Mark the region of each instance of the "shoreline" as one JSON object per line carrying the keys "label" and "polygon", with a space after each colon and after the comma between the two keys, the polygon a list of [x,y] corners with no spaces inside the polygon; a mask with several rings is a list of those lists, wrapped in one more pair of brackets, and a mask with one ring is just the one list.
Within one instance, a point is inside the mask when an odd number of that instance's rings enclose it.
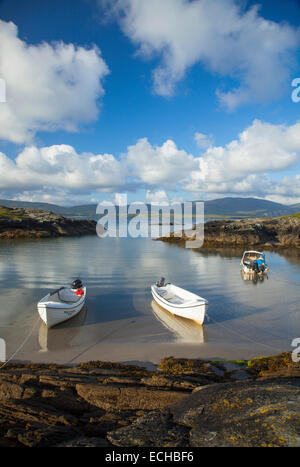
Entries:
{"label": "shoreline", "polygon": [[0,240],[31,239],[36,239],[40,238],[76,236],[89,235],[96,235],[96,221],[85,219],[77,219],[67,218],[53,213],[49,211],[28,209],[26,208],[5,208],[0,205]]}
{"label": "shoreline", "polygon": [[276,356],[259,358],[251,361],[208,361],[173,357],[163,358],[155,371],[135,365],[112,362],[92,361],[72,366],[50,364],[46,365],[10,363],[0,371],[0,395],[1,435],[0,446],[5,447],[44,447],[48,446],[81,447],[137,447],[264,446],[292,446],[299,445],[296,428],[299,418],[300,364],[292,361],[290,352],[286,352]]}
{"label": "shoreline", "polygon": [[[300,248],[300,213],[296,214],[277,218],[253,218],[234,220],[215,220],[204,223],[204,242],[201,248],[226,247],[251,247],[272,249],[285,248]],[[201,239],[201,229],[196,224],[192,229],[175,231],[154,240],[180,244],[183,244],[187,241],[193,241],[197,238],[197,234]]]}

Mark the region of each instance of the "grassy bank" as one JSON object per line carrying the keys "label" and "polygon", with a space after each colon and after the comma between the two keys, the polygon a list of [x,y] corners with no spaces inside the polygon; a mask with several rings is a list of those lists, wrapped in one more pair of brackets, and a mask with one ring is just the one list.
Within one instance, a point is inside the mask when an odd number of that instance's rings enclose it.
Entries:
{"label": "grassy bank", "polygon": [[28,216],[21,213],[20,211],[0,206],[0,219],[20,220],[21,220],[30,218]]}

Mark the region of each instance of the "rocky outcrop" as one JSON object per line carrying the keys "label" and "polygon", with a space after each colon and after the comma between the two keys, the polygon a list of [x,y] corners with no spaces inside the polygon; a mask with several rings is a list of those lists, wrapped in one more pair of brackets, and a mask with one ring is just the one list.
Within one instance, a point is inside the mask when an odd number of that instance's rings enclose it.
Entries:
{"label": "rocky outcrop", "polygon": [[[227,220],[211,221],[204,224],[204,247],[212,247],[229,246],[233,247],[244,246],[260,246],[272,248],[273,247],[300,247],[300,215],[294,215],[267,219],[263,218],[234,220]],[[195,239],[196,235],[195,229],[199,228],[195,226],[192,230],[171,233],[163,237],[156,239],[168,242],[179,242],[191,241]]]}
{"label": "rocky outcrop", "polygon": [[163,359],[155,372],[141,367],[107,362],[91,362],[72,367],[52,365],[9,364],[0,370],[0,446],[20,447],[25,446],[85,446],[89,447],[172,446],[299,446],[298,431],[300,419],[299,395],[300,387],[300,364],[292,362],[290,352],[278,356],[239,362],[208,361],[170,358]]}
{"label": "rocky outcrop", "polygon": [[0,239],[35,238],[70,236],[96,234],[96,222],[92,220],[71,219],[43,210],[36,210],[21,208],[0,208],[2,209],[0,219]]}
{"label": "rocky outcrop", "polygon": [[270,381],[250,381],[209,385],[163,410],[157,410],[138,418],[129,426],[118,429],[108,434],[108,440],[119,447],[138,446],[154,446],[225,447],[300,446],[299,432],[300,412],[299,392],[300,388],[300,379],[294,378],[281,379],[277,378]]}

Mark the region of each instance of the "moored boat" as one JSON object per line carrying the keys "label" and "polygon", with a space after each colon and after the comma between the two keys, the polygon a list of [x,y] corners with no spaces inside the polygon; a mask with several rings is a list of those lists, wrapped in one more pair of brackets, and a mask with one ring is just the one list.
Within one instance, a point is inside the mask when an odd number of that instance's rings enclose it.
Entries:
{"label": "moored boat", "polygon": [[242,270],[244,273],[253,274],[267,274],[268,270],[268,267],[266,263],[265,254],[262,252],[256,251],[254,250],[244,251],[241,261],[241,266]]}
{"label": "moored boat", "polygon": [[37,306],[39,315],[48,328],[52,327],[56,325],[72,318],[78,314],[84,306],[86,298],[86,287],[83,287],[80,280],[76,280],[72,284],[71,288],[66,287],[62,287],[48,294],[38,302]]}
{"label": "moored boat", "polygon": [[163,308],[175,315],[185,318],[193,320],[202,325],[204,320],[208,302],[207,300],[193,293],[167,282],[166,284],[163,277],[161,280],[151,286],[152,295],[155,301]]}

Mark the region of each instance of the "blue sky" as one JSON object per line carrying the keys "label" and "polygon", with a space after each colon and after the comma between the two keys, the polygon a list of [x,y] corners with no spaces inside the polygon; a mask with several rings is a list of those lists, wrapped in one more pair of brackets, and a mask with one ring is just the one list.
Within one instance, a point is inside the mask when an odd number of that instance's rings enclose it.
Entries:
{"label": "blue sky", "polygon": [[[300,103],[291,102],[291,80],[300,75],[299,53],[300,45],[300,5],[295,1],[263,0],[259,2],[226,0],[172,0],[148,2],[144,0],[26,0],[0,0],[0,77],[6,82],[6,102],[0,105],[0,197],[67,204],[81,204],[114,197],[116,193],[128,192],[130,199],[146,200],[177,199],[208,199],[226,196],[255,196],[289,204],[300,202],[300,123]],[[258,2],[261,9],[252,9]]]}

